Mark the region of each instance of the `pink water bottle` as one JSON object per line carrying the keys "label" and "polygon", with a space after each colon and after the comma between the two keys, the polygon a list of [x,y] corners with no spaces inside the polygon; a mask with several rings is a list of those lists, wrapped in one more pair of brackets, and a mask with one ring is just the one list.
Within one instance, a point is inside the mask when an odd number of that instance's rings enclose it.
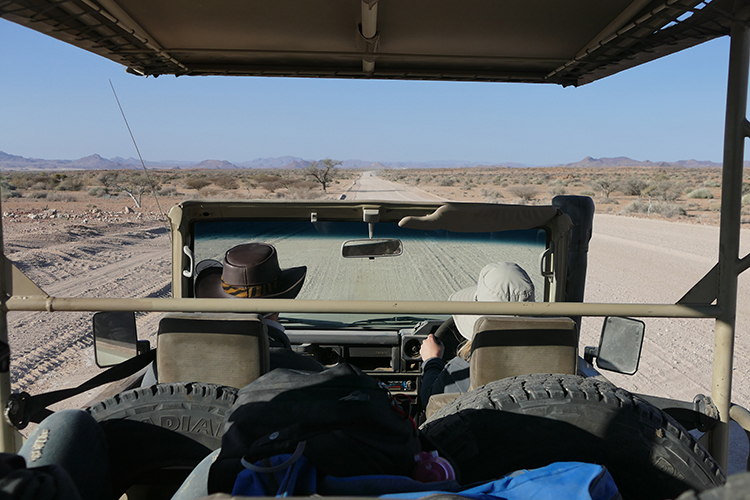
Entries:
{"label": "pink water bottle", "polygon": [[451,480],[455,480],[455,472],[449,461],[439,456],[437,451],[427,452],[423,451],[415,455],[416,466],[413,473],[413,478],[418,481],[425,483]]}

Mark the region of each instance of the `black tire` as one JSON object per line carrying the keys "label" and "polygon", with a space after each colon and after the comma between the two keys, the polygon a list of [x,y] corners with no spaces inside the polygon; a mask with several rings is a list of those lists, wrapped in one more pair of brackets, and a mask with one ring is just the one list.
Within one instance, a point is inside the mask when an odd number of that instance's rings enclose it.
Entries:
{"label": "black tire", "polygon": [[624,498],[641,499],[659,499],[674,498],[689,489],[700,491],[725,483],[725,477],[719,466],[691,435],[665,413],[624,390],[604,381],[570,375],[539,374],[514,377],[493,382],[463,395],[433,415],[421,427],[423,436],[449,458],[456,468],[463,484],[495,479],[515,470],[541,467],[557,461],[577,461],[601,464],[607,467]]}
{"label": "black tire", "polygon": [[224,417],[236,399],[237,389],[228,387],[199,383],[169,383],[134,389],[119,394],[98,403],[88,409],[89,413],[99,422],[122,419],[150,424],[176,432],[193,440],[212,450],[220,448],[223,431]]}

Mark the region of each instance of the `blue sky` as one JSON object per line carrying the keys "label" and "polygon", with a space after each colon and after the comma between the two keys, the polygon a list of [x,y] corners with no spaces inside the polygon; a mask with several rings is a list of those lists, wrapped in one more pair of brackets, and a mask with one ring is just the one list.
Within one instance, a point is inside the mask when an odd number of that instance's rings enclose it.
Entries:
{"label": "blue sky", "polygon": [[638,160],[671,161],[690,159],[721,161],[729,40],[725,37],[576,89],[547,85],[434,82],[409,82],[229,77],[174,77],[144,78],[127,74],[120,65],[0,18],[0,150],[10,154],[49,159],[74,159],[96,153],[106,158],[137,156],[107,80],[113,83],[144,159],[195,161],[215,159],[239,162],[261,157],[291,155],[311,159],[330,158],[389,161],[465,160],[491,163],[514,162],[536,166],[574,162],[587,156],[602,157],[627,156]]}

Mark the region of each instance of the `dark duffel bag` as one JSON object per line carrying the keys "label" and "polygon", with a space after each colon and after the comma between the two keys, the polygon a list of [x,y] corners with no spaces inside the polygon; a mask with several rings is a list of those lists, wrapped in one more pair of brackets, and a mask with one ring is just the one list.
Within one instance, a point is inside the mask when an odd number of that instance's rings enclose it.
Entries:
{"label": "dark duffel bag", "polygon": [[242,459],[251,464],[276,455],[291,454],[304,448],[303,454],[317,469],[320,474],[342,477],[376,474],[411,475],[415,465],[414,457],[420,450],[418,431],[412,419],[395,401],[387,389],[375,379],[349,364],[340,364],[322,372],[314,373],[285,369],[275,369],[240,390],[236,401],[225,420],[221,451],[209,473],[209,492],[231,492],[236,476],[243,470]]}

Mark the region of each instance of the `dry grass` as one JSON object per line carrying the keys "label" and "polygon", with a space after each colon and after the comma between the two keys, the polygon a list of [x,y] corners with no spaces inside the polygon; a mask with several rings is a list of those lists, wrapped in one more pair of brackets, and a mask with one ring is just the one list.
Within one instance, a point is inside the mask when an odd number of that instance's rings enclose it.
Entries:
{"label": "dry grass", "polygon": [[[383,170],[377,174],[386,179],[414,186],[434,194],[459,201],[476,201],[506,203],[549,204],[556,195],[580,195],[593,197],[598,213],[604,213],[686,220],[704,223],[716,223],[718,219],[721,193],[721,170],[711,168],[663,168],[625,167],[593,169],[552,167],[544,168],[477,167],[469,169],[439,169]],[[747,211],[750,216],[750,181],[745,186]]]}

